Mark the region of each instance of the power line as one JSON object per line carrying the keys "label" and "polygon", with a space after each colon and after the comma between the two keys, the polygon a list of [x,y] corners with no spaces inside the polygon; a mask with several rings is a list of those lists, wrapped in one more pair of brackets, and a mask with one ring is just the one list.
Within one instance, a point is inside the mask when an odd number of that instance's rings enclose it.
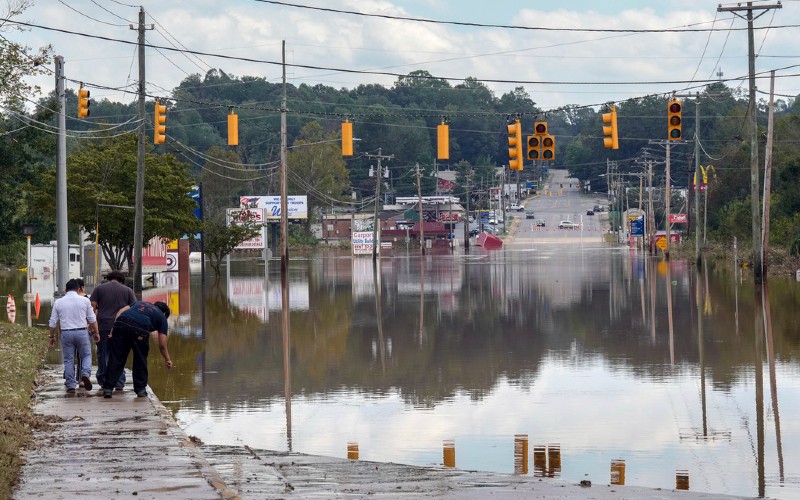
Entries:
{"label": "power line", "polygon": [[[231,60],[296,68],[309,69],[342,73],[382,76],[390,76],[398,78],[408,78],[409,74],[385,71],[361,70],[292,63],[287,63],[247,57],[224,55],[201,51],[175,48],[145,43],[145,47],[175,52],[184,52],[192,54]],[[475,78],[481,82],[536,85],[574,85],[578,86],[589,85],[593,86],[608,85],[666,85],[716,83],[720,80],[675,80],[653,81],[556,81],[534,80],[497,79]],[[23,26],[58,32],[73,35],[131,45],[138,45],[137,42],[98,35],[84,33],[58,28],[12,20],[0,17],[0,21],[6,21]],[[457,77],[426,75],[412,75],[412,78],[432,80],[459,81],[465,81],[464,77]],[[780,70],[800,67],[798,64],[775,69]],[[738,80],[742,78],[726,79],[725,81]]]}
{"label": "power line", "polygon": [[[611,33],[669,33],[692,32],[723,31],[715,28],[688,28],[690,27],[710,23],[704,22],[689,24],[684,28],[640,29],[583,28],[560,28],[536,26],[509,25],[454,21],[447,21],[404,16],[396,16],[385,14],[379,14],[311,6],[273,0],[254,0],[258,2],[296,8],[366,17],[380,18],[394,20],[410,21],[424,23],[486,28],[497,28],[518,30],[564,32],[588,32]],[[794,24],[780,27],[796,27]],[[735,28],[735,30],[743,30],[747,28]]]}

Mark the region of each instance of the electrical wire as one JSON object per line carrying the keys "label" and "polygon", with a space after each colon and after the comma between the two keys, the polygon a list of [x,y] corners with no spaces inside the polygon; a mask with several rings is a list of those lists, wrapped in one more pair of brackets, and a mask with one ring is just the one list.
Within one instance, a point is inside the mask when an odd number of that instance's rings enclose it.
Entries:
{"label": "electrical wire", "polygon": [[81,16],[92,20],[99,23],[111,26],[119,27],[122,26],[127,26],[123,24],[117,24],[104,21],[93,17],[83,12],[82,12],[71,6],[62,0],[58,0],[58,2]]}
{"label": "electrical wire", "polygon": [[[396,16],[385,14],[374,14],[330,8],[303,5],[273,0],[253,0],[258,2],[302,9],[358,16],[417,22],[422,23],[439,24],[472,27],[489,28],[497,28],[517,30],[563,32],[589,32],[612,33],[662,33],[715,31],[712,29],[671,28],[664,29],[622,29],[600,28],[560,28],[533,26],[489,24],[455,21],[446,21],[404,16]],[[685,25],[689,26],[696,26],[709,23],[701,22]]]}

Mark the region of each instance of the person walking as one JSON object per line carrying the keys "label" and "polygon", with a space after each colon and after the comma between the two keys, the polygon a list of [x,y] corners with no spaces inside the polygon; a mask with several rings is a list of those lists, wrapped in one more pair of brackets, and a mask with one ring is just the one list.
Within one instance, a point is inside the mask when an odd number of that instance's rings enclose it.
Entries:
{"label": "person walking", "polygon": [[77,293],[80,287],[78,281],[70,278],[65,285],[65,295],[55,301],[49,322],[50,338],[49,343],[50,347],[55,346],[55,328],[60,325],[65,384],[68,393],[75,393],[77,384],[75,369],[75,354],[77,350],[81,359],[81,368],[80,379],[88,392],[92,387],[90,379],[92,362],[90,337],[96,341],[100,339],[95,315],[88,298],[81,296]]}
{"label": "person walking", "polygon": [[151,333],[157,335],[159,349],[168,370],[174,367],[167,348],[168,318],[170,314],[170,310],[166,303],[162,302],[151,303],[142,301],[138,301],[122,308],[118,313],[109,337],[110,342],[109,359],[104,382],[102,386],[104,398],[111,398],[115,382],[123,370],[129,354],[133,350],[132,374],[134,391],[138,397],[147,397],[148,374],[147,359],[149,351],[149,342]]}
{"label": "person walking", "polygon": [[[133,290],[124,284],[125,278],[122,272],[115,270],[108,273],[106,277],[106,282],[95,287],[91,294],[90,299],[92,306],[97,317],[98,326],[101,340],[97,343],[97,362],[98,366],[96,376],[98,384],[102,387],[105,382],[109,353],[109,344],[108,337],[111,331],[118,312],[124,307],[133,304],[136,300]],[[115,384],[116,390],[123,390],[126,378],[124,368]]]}

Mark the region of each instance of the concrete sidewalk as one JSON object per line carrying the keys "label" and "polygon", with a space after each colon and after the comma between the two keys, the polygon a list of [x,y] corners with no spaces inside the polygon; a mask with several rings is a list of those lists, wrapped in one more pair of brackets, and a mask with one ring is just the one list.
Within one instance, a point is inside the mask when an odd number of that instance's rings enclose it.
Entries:
{"label": "concrete sidewalk", "polygon": [[60,365],[45,370],[45,378],[36,395],[34,411],[52,424],[49,429],[35,431],[35,446],[26,453],[20,484],[13,497],[21,499],[35,497],[51,499],[71,498],[104,499],[114,496],[145,498],[181,498],[204,499],[235,498],[236,492],[228,489],[219,476],[206,462],[201,452],[177,425],[168,411],[148,389],[148,397],[138,399],[129,383],[123,392],[116,391],[112,399],[104,399],[97,383],[89,393],[80,387],[75,394],[66,394]]}
{"label": "concrete sidewalk", "polygon": [[501,474],[363,461],[252,449],[248,447],[205,446],[194,442],[179,428],[169,412],[151,391],[146,398],[137,398],[130,385],[110,399],[103,398],[96,383],[91,393],[79,388],[76,395],[66,395],[61,366],[52,366],[45,371],[46,377],[36,394],[34,410],[52,424],[48,428],[35,431],[35,445],[27,453],[20,484],[13,497],[19,499],[33,498],[62,499],[68,498],[103,499],[119,496],[156,499],[283,498],[363,498],[434,497],[468,499],[498,498],[597,499],[721,499],[742,498],[684,491],[659,490],[629,486],[581,485],[523,475]]}

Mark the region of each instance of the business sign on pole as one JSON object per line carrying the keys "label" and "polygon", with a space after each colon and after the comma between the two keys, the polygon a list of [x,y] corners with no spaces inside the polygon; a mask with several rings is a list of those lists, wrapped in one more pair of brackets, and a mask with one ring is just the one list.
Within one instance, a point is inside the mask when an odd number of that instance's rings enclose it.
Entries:
{"label": "business sign on pole", "polygon": [[264,209],[260,208],[228,208],[226,212],[228,225],[242,225],[246,223],[258,224],[262,225],[260,229],[260,234],[250,239],[239,244],[235,249],[264,249],[266,240],[263,227],[264,219]]}
{"label": "business sign on pole", "polygon": [[147,274],[166,271],[168,267],[167,260],[167,241],[162,240],[161,237],[156,236],[151,239],[143,249],[142,256],[142,273]]}
{"label": "business sign on pole", "polygon": [[640,216],[630,220],[630,232],[631,236],[644,236],[644,216]]}
{"label": "business sign on pole", "polygon": [[671,224],[678,223],[687,223],[687,214],[683,213],[678,213],[680,214],[670,214],[669,219]]}
{"label": "business sign on pole", "polygon": [[354,231],[352,234],[352,243],[353,255],[371,255],[373,251],[373,232],[364,232]]}
{"label": "business sign on pole", "polygon": [[[263,208],[266,221],[279,221],[281,218],[281,196],[240,196],[240,208]],[[308,213],[308,209],[307,196],[304,195],[300,196],[287,196],[287,219],[307,219]]]}

